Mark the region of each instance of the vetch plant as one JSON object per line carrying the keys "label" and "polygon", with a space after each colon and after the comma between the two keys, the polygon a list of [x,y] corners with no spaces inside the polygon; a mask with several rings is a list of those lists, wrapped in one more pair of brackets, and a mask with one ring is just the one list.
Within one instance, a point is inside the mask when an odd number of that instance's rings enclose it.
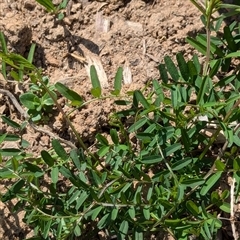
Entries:
{"label": "vetch plant", "polygon": [[[52,112],[52,110],[54,104],[54,100],[50,97],[49,93],[45,91],[45,89],[40,82],[38,85],[36,84],[31,85],[30,90],[29,92],[25,93],[20,96],[20,101],[28,110],[27,112],[33,121],[36,122],[42,120],[42,121],[46,121],[50,120],[48,115]],[[49,85],[49,80],[47,77],[43,77],[42,81],[48,89],[48,91],[51,91],[52,97],[53,95],[56,100],[57,97],[55,92],[54,91],[54,86]]]}

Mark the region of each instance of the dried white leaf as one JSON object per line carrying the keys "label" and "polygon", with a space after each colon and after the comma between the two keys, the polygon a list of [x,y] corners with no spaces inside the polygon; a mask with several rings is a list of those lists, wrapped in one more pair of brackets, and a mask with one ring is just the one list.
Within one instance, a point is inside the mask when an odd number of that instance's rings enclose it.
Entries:
{"label": "dried white leaf", "polygon": [[126,84],[131,84],[132,82],[132,75],[131,70],[128,63],[126,61],[125,64],[123,68],[123,83]]}
{"label": "dried white leaf", "polygon": [[98,77],[102,88],[107,88],[109,86],[108,81],[108,79],[105,71],[100,60],[97,56],[95,57],[87,55],[89,56],[85,56],[87,60],[87,64],[85,64],[85,66],[87,73],[90,79],[90,69],[91,65],[94,65],[97,72]]}
{"label": "dried white leaf", "polygon": [[107,33],[110,29],[110,20],[108,19],[103,18],[102,12],[97,12],[96,16],[95,25],[96,32],[100,32]]}
{"label": "dried white leaf", "polygon": [[94,65],[97,72],[98,77],[102,88],[106,88],[109,86],[108,81],[108,79],[105,71],[103,67],[100,59],[98,55],[92,52],[88,49],[85,46],[81,45],[81,49],[83,53],[84,59],[84,65],[90,80],[90,68],[93,64]]}

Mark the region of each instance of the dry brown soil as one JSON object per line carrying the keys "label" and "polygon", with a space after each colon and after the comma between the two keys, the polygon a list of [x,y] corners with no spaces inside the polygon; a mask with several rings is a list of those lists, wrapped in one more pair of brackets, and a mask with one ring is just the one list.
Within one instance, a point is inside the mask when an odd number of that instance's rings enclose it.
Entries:
{"label": "dry brown soil", "polygon": [[[63,22],[59,22],[53,15],[47,14],[45,10],[33,0],[0,0],[0,27],[7,39],[8,50],[27,56],[31,43],[36,43],[37,47],[34,59],[34,65],[42,68],[45,75],[49,76],[52,83],[59,81],[65,84],[80,94],[86,100],[90,100],[91,83],[84,63],[78,60],[76,56],[82,56],[88,61],[92,60],[100,64],[107,77],[103,83],[104,93],[111,92],[114,76],[119,66],[124,67],[125,71],[131,72],[132,79],[126,77],[123,92],[142,88],[150,79],[159,79],[158,65],[166,55],[172,56],[181,50],[186,58],[190,58],[193,54],[193,50],[185,41],[185,36],[192,36],[203,29],[199,20],[200,14],[190,1],[174,0],[124,0],[120,1],[116,0],[70,0],[66,12],[66,17]],[[116,108],[111,101],[100,101],[89,104],[83,110],[75,111],[71,118],[72,122],[85,141],[89,146],[94,143],[94,137],[96,133],[104,131],[104,127],[107,123],[109,114]],[[0,240],[24,239],[27,235],[29,230],[22,222],[23,212],[11,214],[13,206],[0,204]],[[50,137],[29,127],[23,137],[31,143],[30,150],[38,154],[41,150],[50,148]],[[49,123],[41,126],[66,139],[74,141],[71,132],[63,125],[61,117],[58,113],[54,113]],[[0,114],[4,114],[16,120],[23,119],[6,96],[0,95]],[[10,82],[1,86],[14,92],[17,97],[22,91],[21,84],[17,85]],[[0,132],[13,131],[1,122],[0,122]],[[0,186],[0,192],[6,191],[3,181]],[[103,22],[108,23],[107,28],[103,29]],[[70,110],[65,105],[64,110]]]}

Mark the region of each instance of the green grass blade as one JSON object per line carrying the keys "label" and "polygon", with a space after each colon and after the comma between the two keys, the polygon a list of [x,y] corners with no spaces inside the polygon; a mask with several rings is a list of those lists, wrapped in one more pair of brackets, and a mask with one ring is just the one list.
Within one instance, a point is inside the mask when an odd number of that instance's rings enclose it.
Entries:
{"label": "green grass blade", "polygon": [[35,51],[36,45],[37,44],[33,43],[30,48],[30,51],[29,51],[27,60],[31,63],[33,62],[34,55]]}
{"label": "green grass blade", "polygon": [[49,12],[53,11],[53,13],[56,9],[54,5],[51,0],[36,0],[39,4],[46,8],[47,11]]}
{"label": "green grass blade", "polygon": [[21,69],[20,68],[22,64],[26,69],[33,70],[37,68],[26,59],[20,55],[19,54],[11,53],[6,54],[1,52],[0,53],[0,58],[2,58],[2,60],[11,66],[17,69]]}
{"label": "green grass blade", "polygon": [[[4,35],[0,30],[0,40],[2,51],[4,54],[7,54],[7,47]],[[6,80],[7,77],[6,68],[6,62],[2,61],[2,74]]]}
{"label": "green grass blade", "polygon": [[42,235],[43,233],[43,238],[46,239],[47,239],[49,234],[52,222],[52,219],[50,218],[46,220],[45,221],[43,232]]}
{"label": "green grass blade", "polygon": [[7,54],[7,47],[4,35],[0,30],[0,39],[2,51],[3,53]]}

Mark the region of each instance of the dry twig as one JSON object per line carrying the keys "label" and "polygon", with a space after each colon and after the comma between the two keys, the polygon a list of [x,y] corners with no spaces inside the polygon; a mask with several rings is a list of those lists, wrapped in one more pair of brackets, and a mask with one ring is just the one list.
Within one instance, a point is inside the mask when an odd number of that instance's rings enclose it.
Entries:
{"label": "dry twig", "polygon": [[66,145],[72,148],[76,148],[76,147],[73,143],[62,138],[48,130],[37,126],[31,121],[29,116],[27,112],[23,110],[23,109],[13,94],[9,91],[4,89],[0,89],[0,93],[1,93],[7,96],[12,102],[15,107],[18,111],[24,118],[35,131],[40,132],[46,134],[52,138],[57,139]]}
{"label": "dry twig", "polygon": [[230,219],[232,230],[234,240],[237,240],[238,239],[236,231],[235,223],[234,210],[235,198],[234,194],[235,186],[236,181],[235,178],[232,178],[231,184],[230,197]]}

